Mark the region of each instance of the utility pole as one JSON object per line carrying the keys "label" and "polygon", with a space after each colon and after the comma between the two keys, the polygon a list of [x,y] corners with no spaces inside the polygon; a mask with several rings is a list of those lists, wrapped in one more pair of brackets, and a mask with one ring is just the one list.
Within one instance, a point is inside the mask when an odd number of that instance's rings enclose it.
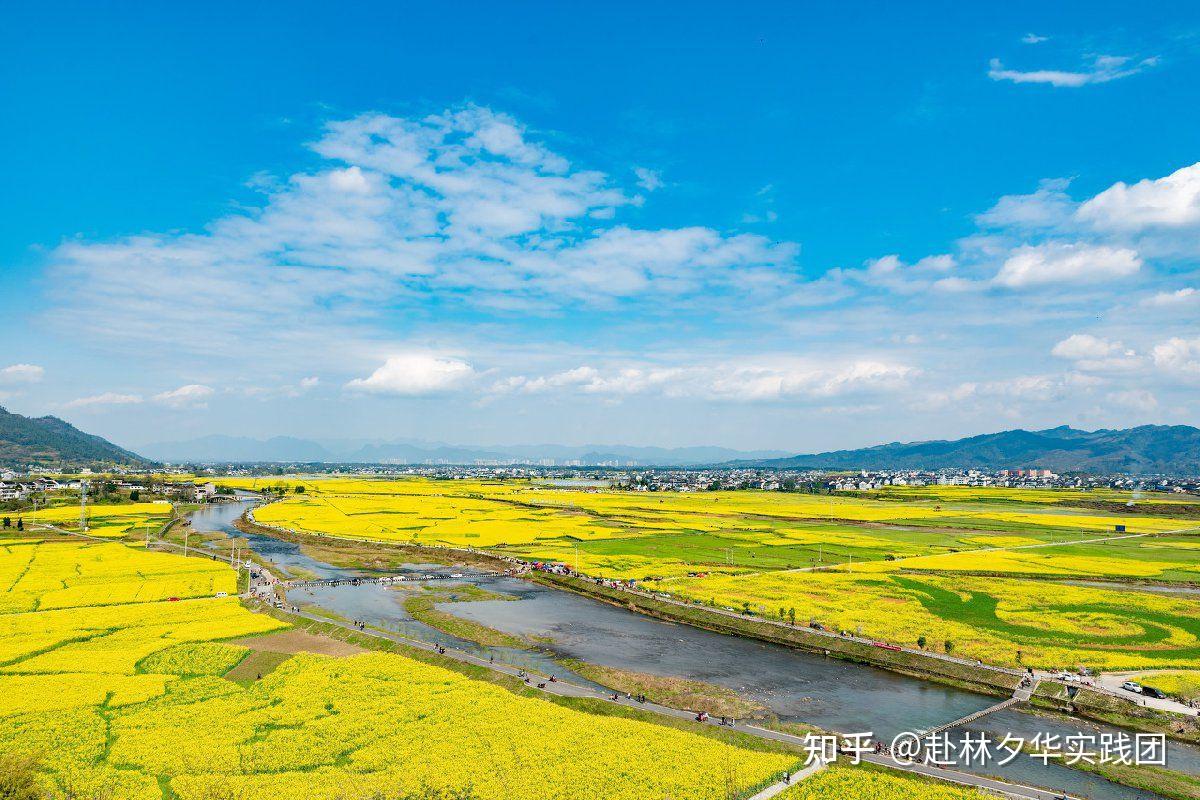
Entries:
{"label": "utility pole", "polygon": [[190,528],[185,527],[185,533],[184,552],[183,554],[186,559],[188,553],[188,538],[190,534]]}
{"label": "utility pole", "polygon": [[80,528],[84,533],[88,530],[86,510],[87,500],[88,482],[82,479],[81,484],[80,507]]}

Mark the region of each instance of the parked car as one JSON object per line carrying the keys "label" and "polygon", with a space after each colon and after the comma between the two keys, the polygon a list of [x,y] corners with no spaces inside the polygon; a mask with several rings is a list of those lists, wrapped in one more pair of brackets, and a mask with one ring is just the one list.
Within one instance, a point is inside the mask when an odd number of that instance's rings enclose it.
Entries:
{"label": "parked car", "polygon": [[1142,691],[1142,686],[1135,682],[1131,681],[1127,681],[1123,683],[1121,688],[1127,691],[1140,694]]}
{"label": "parked car", "polygon": [[1142,686],[1142,693],[1143,695],[1157,699],[1166,699],[1167,695],[1157,688],[1149,686]]}

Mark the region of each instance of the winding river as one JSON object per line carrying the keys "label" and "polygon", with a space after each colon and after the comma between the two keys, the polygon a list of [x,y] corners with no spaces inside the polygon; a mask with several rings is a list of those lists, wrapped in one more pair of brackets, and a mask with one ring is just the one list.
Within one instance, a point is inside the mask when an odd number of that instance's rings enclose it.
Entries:
{"label": "winding river", "polygon": [[[931,728],[994,704],[995,698],[780,646],[661,621],[587,598],[513,578],[474,575],[462,570],[474,584],[518,599],[439,604],[439,609],[517,636],[535,637],[546,644],[537,651],[508,648],[486,648],[448,635],[412,619],[403,606],[404,593],[376,584],[321,586],[289,591],[289,598],[294,604],[319,606],[338,615],[396,631],[423,640],[494,656],[496,660],[589,684],[554,661],[564,656],[614,668],[698,680],[730,688],[767,707],[783,721],[807,723],[842,732],[873,732],[876,739],[889,740],[898,733]],[[192,514],[193,528],[248,539],[252,550],[283,569],[298,568],[323,578],[356,577],[366,573],[336,567],[303,553],[299,545],[264,535],[242,533],[231,525],[253,500],[209,506]],[[1158,794],[1122,787],[1078,770],[1021,756],[1005,767],[993,762],[981,771],[1016,782],[1044,786],[1094,800],[1154,800]],[[1030,740],[1035,733],[1067,735],[1116,731],[1112,727],[1009,710],[989,716],[967,728],[974,733],[985,732],[998,742],[1007,733]],[[1170,768],[1200,775],[1200,748],[1171,742],[1168,760]],[[410,564],[404,570],[415,573],[427,572],[429,565]]]}

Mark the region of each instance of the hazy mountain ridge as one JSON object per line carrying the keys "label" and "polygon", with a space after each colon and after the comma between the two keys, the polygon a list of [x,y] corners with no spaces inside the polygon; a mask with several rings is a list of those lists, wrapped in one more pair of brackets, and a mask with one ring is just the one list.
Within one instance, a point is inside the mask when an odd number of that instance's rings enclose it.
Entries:
{"label": "hazy mountain ridge", "polygon": [[169,462],[320,462],[331,463],[462,464],[515,461],[531,464],[550,459],[559,465],[572,460],[587,465],[610,463],[673,466],[709,464],[736,459],[771,458],[786,455],[786,451],[741,451],[729,448],[702,446],[669,448],[590,444],[575,446],[549,444],[489,446],[454,445],[416,440],[368,443],[332,440],[318,441],[289,437],[274,437],[263,440],[246,437],[212,435],[184,441],[149,444],[140,449],[151,457]]}
{"label": "hazy mountain ridge", "polygon": [[807,469],[918,469],[971,468],[989,470],[1039,467],[1064,472],[1200,475],[1200,429],[1190,426],[1147,425],[1128,429],[1085,431],[1064,426],[1038,431],[1017,429],[959,439],[886,444],[853,450],[843,450],[781,458],[733,462],[740,466]]}
{"label": "hazy mountain ridge", "polygon": [[42,466],[101,464],[146,465],[147,460],[98,436],[83,432],[57,417],[49,416],[35,418],[9,412],[0,406],[0,465],[11,466],[37,465]]}

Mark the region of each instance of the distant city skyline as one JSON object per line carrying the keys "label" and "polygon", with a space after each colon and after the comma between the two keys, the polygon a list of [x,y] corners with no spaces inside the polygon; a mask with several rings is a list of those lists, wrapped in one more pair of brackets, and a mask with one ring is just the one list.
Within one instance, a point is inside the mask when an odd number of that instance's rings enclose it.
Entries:
{"label": "distant city skyline", "polygon": [[444,6],[364,4],[331,18],[314,5],[265,3],[258,25],[224,25],[225,4],[203,17],[166,7],[9,6],[0,35],[5,104],[22,124],[6,126],[1,161],[9,185],[0,208],[0,405],[25,415],[53,414],[124,446],[218,435],[580,445],[596,441],[664,447],[707,446],[800,453],[1066,424],[1085,429],[1200,423],[1200,145],[1195,141],[1200,11],[1148,3],[1134,25],[1118,3],[942,8],[767,6],[757,8],[521,5],[497,20],[483,4],[463,4],[447,29]]}

